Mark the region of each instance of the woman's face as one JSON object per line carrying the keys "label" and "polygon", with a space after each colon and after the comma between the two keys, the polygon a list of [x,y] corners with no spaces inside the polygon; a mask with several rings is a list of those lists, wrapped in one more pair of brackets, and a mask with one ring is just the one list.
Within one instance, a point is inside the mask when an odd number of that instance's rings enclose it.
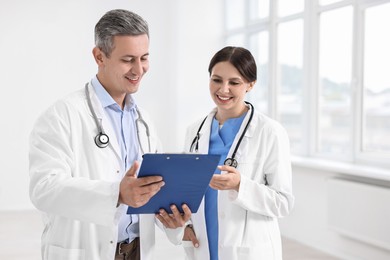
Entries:
{"label": "woman's face", "polygon": [[223,121],[229,118],[238,117],[245,111],[246,107],[244,102],[245,94],[251,90],[255,82],[248,82],[229,61],[223,61],[225,62],[220,62],[214,65],[211,72],[210,81],[209,87],[211,96],[218,109],[217,116],[222,116]]}

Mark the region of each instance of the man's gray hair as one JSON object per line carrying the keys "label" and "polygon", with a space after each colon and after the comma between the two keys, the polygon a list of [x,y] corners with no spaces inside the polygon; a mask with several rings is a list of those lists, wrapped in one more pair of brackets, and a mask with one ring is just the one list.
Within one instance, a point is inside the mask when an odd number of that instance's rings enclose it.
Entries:
{"label": "man's gray hair", "polygon": [[135,36],[145,34],[149,37],[149,31],[147,22],[140,16],[130,11],[121,9],[116,9],[108,12],[99,20],[95,27],[95,45],[108,57],[109,57],[114,47],[113,42],[113,38],[118,35],[121,36]]}

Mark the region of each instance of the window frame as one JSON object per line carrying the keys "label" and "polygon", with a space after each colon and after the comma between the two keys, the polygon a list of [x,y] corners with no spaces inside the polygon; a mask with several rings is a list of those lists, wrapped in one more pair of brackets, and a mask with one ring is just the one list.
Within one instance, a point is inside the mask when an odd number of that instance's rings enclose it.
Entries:
{"label": "window frame", "polygon": [[[363,99],[364,87],[363,83],[364,55],[364,15],[367,8],[389,3],[390,0],[343,0],[327,5],[319,5],[319,1],[304,0],[304,11],[283,17],[278,17],[277,12],[278,0],[269,0],[269,17],[250,21],[250,0],[242,0],[245,2],[244,27],[228,30],[225,26],[224,38],[227,43],[229,38],[239,33],[244,36],[244,47],[249,48],[251,34],[263,31],[268,31],[268,46],[269,50],[268,57],[268,115],[272,118],[278,118],[279,113],[278,102],[279,85],[278,56],[278,41],[277,32],[279,24],[299,19],[303,21],[303,80],[302,93],[303,102],[302,106],[303,136],[309,137],[302,140],[303,153],[298,156],[316,159],[327,159],[340,162],[376,166],[386,168],[390,167],[390,162],[387,162],[390,154],[384,153],[365,152],[361,148],[363,141]],[[320,17],[322,13],[342,8],[350,5],[353,9],[352,38],[351,83],[351,105],[352,121],[350,131],[352,138],[352,146],[349,154],[342,158],[323,153],[317,151],[317,147],[319,131],[318,127],[319,107],[318,103],[320,82],[319,73],[319,51]],[[228,19],[225,11],[225,20]]]}

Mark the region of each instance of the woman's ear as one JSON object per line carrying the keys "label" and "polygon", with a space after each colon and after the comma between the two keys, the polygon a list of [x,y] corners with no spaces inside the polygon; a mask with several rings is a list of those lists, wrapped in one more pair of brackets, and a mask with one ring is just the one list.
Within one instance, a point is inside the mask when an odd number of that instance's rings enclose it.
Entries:
{"label": "woman's ear", "polygon": [[254,85],[255,85],[256,81],[251,81],[253,82],[250,82],[246,91],[247,92],[251,91],[252,90]]}

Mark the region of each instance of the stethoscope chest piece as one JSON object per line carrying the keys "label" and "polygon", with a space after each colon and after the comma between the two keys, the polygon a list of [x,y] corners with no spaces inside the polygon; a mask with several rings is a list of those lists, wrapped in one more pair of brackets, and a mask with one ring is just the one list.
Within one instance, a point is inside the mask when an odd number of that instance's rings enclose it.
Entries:
{"label": "stethoscope chest piece", "polygon": [[96,144],[99,148],[103,148],[107,147],[109,143],[109,139],[108,135],[107,135],[103,133],[99,133],[95,138],[95,142]]}
{"label": "stethoscope chest piece", "polygon": [[233,166],[231,167],[237,168],[238,164],[237,160],[233,158],[228,158],[224,161],[224,165],[229,166]]}

